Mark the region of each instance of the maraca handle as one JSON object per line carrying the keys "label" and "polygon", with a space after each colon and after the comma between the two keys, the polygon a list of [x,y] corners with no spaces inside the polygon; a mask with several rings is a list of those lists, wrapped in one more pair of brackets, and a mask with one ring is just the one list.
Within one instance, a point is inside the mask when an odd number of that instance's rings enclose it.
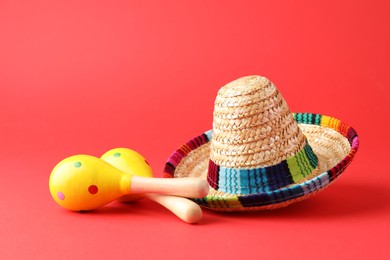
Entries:
{"label": "maraca handle", "polygon": [[182,178],[166,179],[158,178],[148,178],[136,176],[132,176],[130,191],[132,193],[151,193],[171,195],[184,197],[195,198],[202,198],[206,196],[208,192],[209,188],[208,184],[205,180],[198,178],[194,177]]}
{"label": "maraca handle", "polygon": [[199,205],[185,198],[166,195],[152,194],[145,194],[146,197],[151,200],[154,201],[168,209],[178,217],[187,223],[195,223],[200,221],[202,217],[202,211]]}

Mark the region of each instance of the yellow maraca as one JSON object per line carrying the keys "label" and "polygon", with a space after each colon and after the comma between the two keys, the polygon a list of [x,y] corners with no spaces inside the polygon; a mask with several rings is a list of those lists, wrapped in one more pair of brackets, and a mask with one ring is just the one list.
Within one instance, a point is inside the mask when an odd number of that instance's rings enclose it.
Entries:
{"label": "yellow maraca", "polygon": [[[121,197],[119,200],[123,202],[131,202],[142,198],[145,196],[149,199],[158,203],[168,209],[185,222],[190,223],[195,223],[201,220],[202,216],[202,212],[199,205],[185,198],[174,196],[155,194],[131,194]],[[133,175],[148,177],[153,177],[152,169],[143,156],[133,150],[125,148],[116,148],[107,152],[101,156],[101,159],[109,163],[124,172]]]}
{"label": "yellow maraca", "polygon": [[85,155],[76,155],[65,159],[58,163],[53,169],[49,179],[49,184],[50,192],[54,200],[61,206],[67,209],[75,211],[80,211],[93,210],[125,195],[140,193],[147,193],[166,194],[187,197],[201,198],[207,195],[209,186],[206,181],[203,181],[198,178],[165,179],[155,178],[149,178],[130,175],[121,171],[107,162],[93,156]]}
{"label": "yellow maraca", "polygon": [[[123,172],[131,175],[145,177],[149,177],[149,178],[153,177],[153,173],[152,169],[149,164],[143,156],[135,151],[130,149],[124,148],[116,148],[110,150],[103,154],[100,158]],[[128,194],[130,195],[125,195],[118,199],[118,201],[125,202],[132,202],[144,198],[146,194]]]}

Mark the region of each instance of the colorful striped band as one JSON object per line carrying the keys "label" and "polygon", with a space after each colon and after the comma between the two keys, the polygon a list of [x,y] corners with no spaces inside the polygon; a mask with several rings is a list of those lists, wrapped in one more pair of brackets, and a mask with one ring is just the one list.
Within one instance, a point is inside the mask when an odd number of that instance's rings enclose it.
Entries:
{"label": "colorful striped band", "polygon": [[307,141],[303,148],[294,155],[274,165],[265,167],[248,169],[228,168],[216,164],[211,160],[209,161],[208,176],[207,180],[210,186],[216,190],[232,194],[256,194],[262,192],[269,192],[291,184],[297,183],[311,174],[318,164],[318,159]]}
{"label": "colorful striped band", "polygon": [[[334,181],[346,169],[353,159],[358,150],[360,144],[358,136],[356,132],[352,127],[338,119],[333,117],[319,114],[305,113],[294,113],[293,115],[298,124],[305,124],[318,125],[324,127],[333,129],[348,139],[351,148],[345,158],[328,170],[318,175],[303,182],[285,186],[275,190],[265,191],[261,191],[255,194],[238,194],[227,196],[207,195],[206,197],[198,199],[191,199],[200,205],[211,209],[220,210],[248,209],[284,203],[310,195],[324,188]],[[212,137],[212,130],[210,130],[190,140],[184,144],[171,155],[166,163],[164,170],[164,177],[169,178],[174,178],[176,169],[179,163],[192,151],[210,142]]]}

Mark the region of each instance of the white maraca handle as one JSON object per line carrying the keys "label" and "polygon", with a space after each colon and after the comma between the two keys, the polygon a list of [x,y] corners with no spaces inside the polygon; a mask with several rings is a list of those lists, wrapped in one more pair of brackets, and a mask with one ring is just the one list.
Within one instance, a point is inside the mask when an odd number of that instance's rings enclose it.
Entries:
{"label": "white maraca handle", "polygon": [[147,198],[163,206],[169,210],[182,220],[187,223],[195,223],[199,222],[202,218],[202,211],[199,205],[194,202],[189,200],[185,198],[166,195],[152,194],[144,194]]}
{"label": "white maraca handle", "polygon": [[192,198],[203,198],[208,192],[209,187],[208,183],[203,180],[199,178],[194,177],[180,178],[171,179],[153,178],[148,178],[136,176],[133,176],[131,182],[130,189],[132,193],[143,193],[141,194],[152,193],[170,195]]}

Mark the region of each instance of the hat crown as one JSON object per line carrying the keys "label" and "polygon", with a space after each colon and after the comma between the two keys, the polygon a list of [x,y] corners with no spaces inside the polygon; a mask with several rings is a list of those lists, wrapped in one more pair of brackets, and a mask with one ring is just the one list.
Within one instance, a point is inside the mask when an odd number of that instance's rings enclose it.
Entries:
{"label": "hat crown", "polygon": [[285,101],[273,83],[264,77],[258,76],[247,76],[229,83],[220,89],[217,95],[214,109],[213,132],[213,136],[211,144],[211,159],[220,166],[238,168],[251,168],[264,167],[276,164],[296,153],[298,150],[302,149],[305,143],[305,138],[293,117]]}
{"label": "hat crown", "polygon": [[[293,183],[307,176],[308,172],[297,176],[291,175],[287,160],[291,159],[300,154],[308,160],[310,166],[309,158],[313,159],[309,171],[311,172],[316,165],[316,158],[282,96],[273,83],[264,77],[255,75],[240,78],[227,84],[219,90],[215,102],[213,117],[213,134],[211,142],[210,160],[208,176],[209,184],[214,188],[225,192],[244,193],[258,192],[262,190],[276,189],[287,184]],[[248,184],[248,180],[254,180],[253,184]],[[265,178],[265,182],[258,181]]]}

